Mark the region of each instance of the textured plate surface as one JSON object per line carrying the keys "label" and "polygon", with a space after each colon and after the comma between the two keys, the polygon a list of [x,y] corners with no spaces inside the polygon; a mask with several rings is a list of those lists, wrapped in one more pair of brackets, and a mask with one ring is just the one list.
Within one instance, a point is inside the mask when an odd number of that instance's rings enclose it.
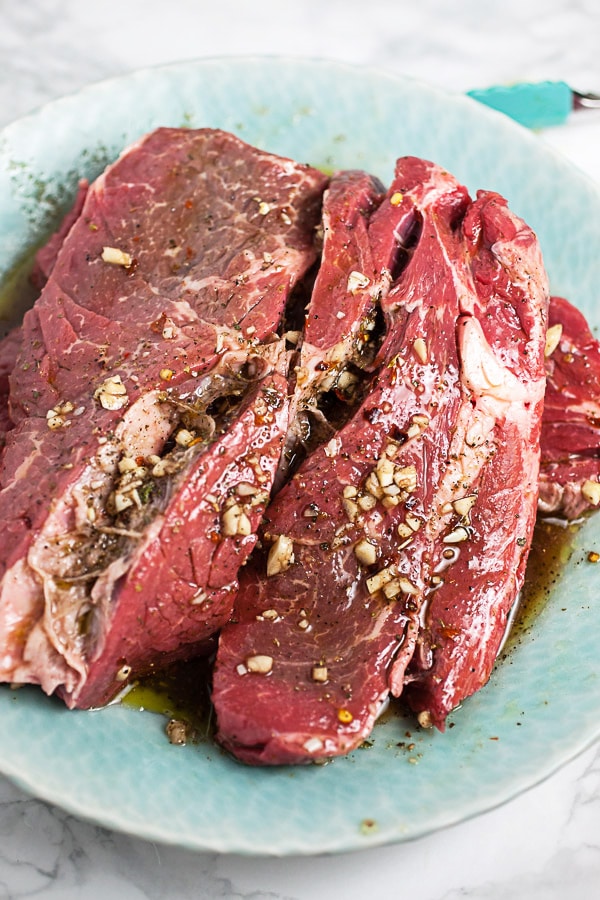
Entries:
{"label": "textured plate surface", "polygon": [[[541,780],[600,735],[600,682],[597,659],[598,610],[593,566],[585,561],[589,549],[600,550],[600,515],[578,532],[569,562],[553,588],[551,600],[495,672],[488,686],[453,715],[453,727],[443,735],[418,731],[412,721],[392,716],[376,728],[372,745],[326,766],[258,771],[237,765],[208,742],[182,748],[168,745],[160,716],[119,707],[88,713],[69,712],[34,689],[0,688],[0,770],[31,792],[101,824],[144,837],[197,849],[275,855],[345,851],[417,837],[491,808]],[[9,316],[16,303],[27,250],[42,241],[74,193],[79,176],[92,177],[127,144],[157,125],[221,126],[258,145],[327,168],[364,167],[388,181],[396,156],[415,153],[443,164],[472,189],[498,189],[539,234],[554,292],[566,295],[584,310],[595,327],[600,323],[597,295],[600,273],[600,194],[592,183],[520,127],[468,99],[450,96],[418,83],[331,63],[269,59],[226,60],[184,64],[142,72],[101,84],[53,103],[0,133],[0,313]]]}

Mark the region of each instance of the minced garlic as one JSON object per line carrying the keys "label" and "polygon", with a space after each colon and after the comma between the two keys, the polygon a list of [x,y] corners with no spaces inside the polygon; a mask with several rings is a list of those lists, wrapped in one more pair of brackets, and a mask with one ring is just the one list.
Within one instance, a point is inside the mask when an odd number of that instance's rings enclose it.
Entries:
{"label": "minced garlic", "polygon": [[123,383],[120,375],[109,376],[94,392],[94,399],[98,400],[103,408],[110,410],[116,410],[122,408],[128,404],[128,397],[126,388]]}
{"label": "minced garlic", "polygon": [[102,258],[103,261],[109,264],[122,266],[127,268],[132,265],[132,258],[130,254],[119,249],[120,248],[108,247],[103,247]]}
{"label": "minced garlic", "polygon": [[256,674],[267,674],[272,671],[274,659],[270,656],[261,654],[257,654],[246,659],[245,664],[247,671]]}
{"label": "minced garlic", "polygon": [[293,541],[288,537],[284,535],[279,535],[274,542],[269,551],[267,562],[267,576],[272,576],[285,572],[294,561]]}
{"label": "minced garlic", "polygon": [[370,283],[370,279],[362,273],[357,271],[352,271],[348,277],[347,286],[348,293],[355,294],[362,290],[366,289]]}

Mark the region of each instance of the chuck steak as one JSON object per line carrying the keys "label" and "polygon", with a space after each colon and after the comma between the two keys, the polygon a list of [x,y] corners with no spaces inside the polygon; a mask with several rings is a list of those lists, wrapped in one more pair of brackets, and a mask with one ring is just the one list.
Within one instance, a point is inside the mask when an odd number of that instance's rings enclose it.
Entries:
{"label": "chuck steak", "polygon": [[328,420],[332,415],[338,424],[348,415],[364,381],[361,371],[369,368],[376,349],[376,315],[378,307],[374,299],[374,287],[381,278],[371,254],[367,231],[370,218],[383,199],[385,190],[378,180],[361,171],[344,171],[333,176],[324,195],[322,214],[323,247],[319,267],[301,337],[301,350],[295,372],[295,381],[291,396],[290,423],[278,479],[282,482],[306,454],[336,432]]}
{"label": "chuck steak", "polygon": [[[213,681],[213,698],[218,720],[217,739],[243,761],[262,764],[299,762],[346,753],[366,738],[392,689],[399,692],[418,631],[419,611],[430,571],[431,539],[424,526],[434,511],[436,491],[443,474],[460,399],[454,330],[463,282],[454,276],[464,265],[457,225],[465,211],[469,195],[450,175],[433,165],[410,157],[399,162],[393,186],[361,236],[360,254],[369,264],[365,272],[355,272],[355,258],[344,260],[342,310],[352,303],[352,289],[359,284],[382,309],[386,333],[374,364],[378,375],[354,415],[328,442],[313,453],[271,503],[261,535],[264,551],[243,572],[233,620],[221,633]],[[341,281],[334,260],[325,255],[320,288],[327,297],[328,283]]]}
{"label": "chuck steak", "polygon": [[337,384],[331,375],[339,369],[340,364],[364,365],[365,345],[370,343],[369,333],[373,328],[373,312],[376,307],[377,291],[373,286],[383,276],[376,263],[383,262],[388,269],[392,255],[375,260],[367,234],[372,218],[385,196],[385,189],[378,180],[363,172],[350,170],[338,173],[333,176],[324,195],[322,213],[323,246],[318,273],[304,327],[302,349],[302,378],[298,387],[301,396],[306,396],[306,381],[325,379],[327,390]]}
{"label": "chuck steak", "polygon": [[552,296],[549,315],[549,336],[551,342],[546,362],[547,382],[542,423],[542,456],[540,478],[540,510],[545,514],[557,515],[573,520],[588,509],[596,507],[600,504],[600,488],[597,483],[600,472],[600,346],[592,334],[583,315],[564,298]]}
{"label": "chuck steak", "polygon": [[264,509],[287,423],[286,359],[281,343],[273,340],[292,288],[315,260],[314,233],[326,178],[316,170],[263,152],[219,131],[159,129],[130,149],[88,189],[79,216],[68,229],[39,300],[24,320],[22,345],[11,380],[11,413],[15,426],[6,438],[0,511],[5,533],[0,571],[1,680],[40,683],[45,691],[59,693],[71,707],[105,704],[132,677],[195,648],[230,615],[238,570],[255,543],[254,531]]}
{"label": "chuck steak", "polygon": [[547,281],[537,240],[532,231],[507,208],[506,201],[492,193],[481,192],[467,213],[462,230],[476,292],[463,295],[457,329],[464,414],[454,434],[448,464],[439,498],[441,510],[450,507],[454,515],[447,531],[438,539],[433,580],[423,612],[423,624],[404,695],[424,726],[433,724],[443,730],[447,713],[487,682],[506,630],[508,613],[515,602],[523,580],[537,509],[541,419],[545,382],[544,359],[548,297]]}

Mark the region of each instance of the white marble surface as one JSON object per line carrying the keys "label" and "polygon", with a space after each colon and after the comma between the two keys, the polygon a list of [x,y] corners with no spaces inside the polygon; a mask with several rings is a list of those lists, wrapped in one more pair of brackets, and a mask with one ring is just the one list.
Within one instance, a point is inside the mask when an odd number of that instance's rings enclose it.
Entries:
{"label": "white marble surface", "polygon": [[[92,3],[75,0],[0,0],[0,127],[46,101],[98,79],[155,63],[217,55],[278,53],[335,58],[377,66],[459,90],[521,79],[562,78],[578,88],[600,91],[600,4],[595,0],[508,0],[500,5],[471,0],[451,4],[427,0],[411,5],[401,0],[305,0],[298,2],[223,0],[210,6],[199,0],[108,0]],[[591,900],[600,896],[600,747],[595,746],[537,787],[501,808],[453,828],[409,844],[338,857],[268,860],[192,853],[109,832],[31,798],[0,776],[0,898],[19,898],[152,900],[156,898],[251,898],[255,900],[296,900],[412,897],[418,900],[456,900],[468,897],[490,900]],[[600,114],[585,114],[542,136],[600,181]]]}

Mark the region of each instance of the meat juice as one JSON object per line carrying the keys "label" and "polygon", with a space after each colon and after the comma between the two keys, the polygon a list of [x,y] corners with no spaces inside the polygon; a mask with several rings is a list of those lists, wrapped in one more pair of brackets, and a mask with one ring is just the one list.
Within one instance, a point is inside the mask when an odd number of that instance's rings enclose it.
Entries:
{"label": "meat juice", "polygon": [[[581,526],[581,521],[566,523],[539,517],[537,521],[528,561],[526,576],[520,599],[506,641],[499,659],[503,660],[518,647],[521,639],[530,632],[549,601],[564,568],[574,554],[573,541]],[[559,596],[553,602],[560,602]]]}

